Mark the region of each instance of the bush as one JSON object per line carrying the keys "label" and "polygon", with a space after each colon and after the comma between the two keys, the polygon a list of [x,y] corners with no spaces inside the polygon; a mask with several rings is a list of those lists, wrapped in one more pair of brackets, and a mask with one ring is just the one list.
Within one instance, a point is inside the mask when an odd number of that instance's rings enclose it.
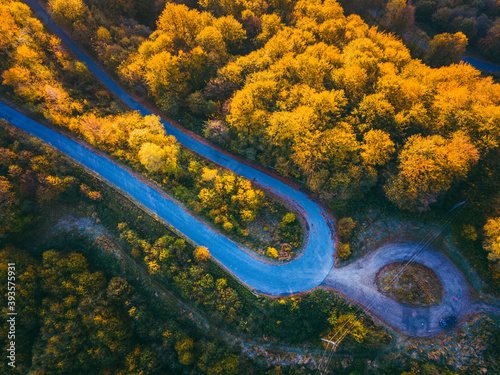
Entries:
{"label": "bush", "polygon": [[223,227],[225,231],[230,232],[233,228],[233,224],[230,222],[225,222],[223,225]]}
{"label": "bush", "polygon": [[200,246],[196,248],[194,252],[194,256],[195,260],[199,263],[203,262],[209,259],[210,258],[210,254],[207,248],[203,246]]}
{"label": "bush", "polygon": [[278,253],[276,249],[272,247],[268,247],[267,250],[266,255],[271,258],[273,259],[277,259],[278,257]]}
{"label": "bush", "polygon": [[351,254],[350,245],[345,243],[339,243],[337,251],[338,256],[342,259],[346,259],[350,257]]}
{"label": "bush", "polygon": [[355,227],[356,224],[351,217],[346,217],[339,220],[338,225],[338,229],[337,227],[339,237],[341,241],[345,242],[349,241],[350,237],[351,237],[352,231]]}
{"label": "bush", "polygon": [[476,241],[477,239],[477,233],[475,227],[472,225],[463,225],[461,233],[464,239],[472,241]]}
{"label": "bush", "polygon": [[290,213],[285,214],[283,217],[281,222],[285,225],[294,222],[296,219],[296,217],[294,213],[288,212]]}

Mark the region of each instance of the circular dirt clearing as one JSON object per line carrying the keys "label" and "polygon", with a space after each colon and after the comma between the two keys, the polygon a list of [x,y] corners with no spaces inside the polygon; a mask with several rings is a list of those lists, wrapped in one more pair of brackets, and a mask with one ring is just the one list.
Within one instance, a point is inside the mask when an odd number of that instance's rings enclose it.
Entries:
{"label": "circular dirt clearing", "polygon": [[442,284],[438,276],[429,268],[421,264],[415,263],[408,264],[405,262],[395,262],[387,265],[380,269],[376,279],[378,290],[399,302],[412,307],[427,307],[441,303],[443,292]]}

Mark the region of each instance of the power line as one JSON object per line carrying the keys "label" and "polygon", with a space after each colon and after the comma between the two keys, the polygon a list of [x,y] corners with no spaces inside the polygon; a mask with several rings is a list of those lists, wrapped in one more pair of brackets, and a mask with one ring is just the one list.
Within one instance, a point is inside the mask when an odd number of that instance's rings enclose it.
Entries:
{"label": "power line", "polygon": [[[467,204],[470,198],[465,199],[465,200],[454,205],[440,221],[440,225],[437,232],[429,238],[427,237],[420,241],[417,246],[417,251],[401,266],[396,275],[392,277],[391,281],[383,288],[384,292],[395,283],[398,281],[401,276],[410,266],[414,262],[416,258],[433,240],[439,236],[444,229],[460,214]],[[366,307],[358,306],[358,310],[343,324],[329,340],[323,339],[327,344],[318,369],[321,375],[325,375],[334,352],[340,343],[353,328],[355,323],[358,319],[357,312],[368,312],[374,304],[378,297],[374,297]],[[326,354],[327,356],[326,364],[324,366],[324,373],[321,367],[325,361],[324,360]],[[350,325],[342,332],[342,331],[349,323]],[[332,346],[331,350],[328,349],[331,344]],[[450,214],[452,213],[451,217],[447,218]],[[460,207],[457,211],[455,210]],[[339,337],[337,336],[341,333]]]}

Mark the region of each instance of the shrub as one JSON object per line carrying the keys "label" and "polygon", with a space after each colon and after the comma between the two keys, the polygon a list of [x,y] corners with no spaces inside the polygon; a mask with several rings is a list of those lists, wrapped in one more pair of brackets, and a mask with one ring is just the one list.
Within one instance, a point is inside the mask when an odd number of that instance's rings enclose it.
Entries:
{"label": "shrub", "polygon": [[277,259],[278,257],[278,253],[276,249],[272,247],[268,247],[266,252],[267,256],[273,259]]}
{"label": "shrub", "polygon": [[350,237],[351,237],[352,231],[355,227],[356,224],[351,217],[345,217],[340,220],[339,219],[337,231],[341,241],[345,242],[349,241]]}
{"label": "shrub", "polygon": [[346,259],[350,257],[351,253],[350,249],[350,245],[345,243],[339,243],[337,250],[337,252],[338,256],[342,259]]}
{"label": "shrub", "polygon": [[467,225],[463,225],[461,234],[466,240],[475,241],[477,240],[477,233],[475,228],[473,225],[469,225],[465,224]]}
{"label": "shrub", "polygon": [[282,223],[285,224],[291,223],[295,221],[296,219],[295,214],[290,212],[286,214],[285,214],[282,219]]}

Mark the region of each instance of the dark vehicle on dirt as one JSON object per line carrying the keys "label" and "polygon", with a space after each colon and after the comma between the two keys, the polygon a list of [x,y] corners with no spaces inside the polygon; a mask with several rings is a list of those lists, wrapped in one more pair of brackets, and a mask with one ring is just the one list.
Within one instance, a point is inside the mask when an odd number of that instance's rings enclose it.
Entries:
{"label": "dark vehicle on dirt", "polygon": [[442,328],[446,329],[450,328],[455,325],[457,321],[457,317],[455,315],[451,315],[447,317],[440,320],[439,324]]}

